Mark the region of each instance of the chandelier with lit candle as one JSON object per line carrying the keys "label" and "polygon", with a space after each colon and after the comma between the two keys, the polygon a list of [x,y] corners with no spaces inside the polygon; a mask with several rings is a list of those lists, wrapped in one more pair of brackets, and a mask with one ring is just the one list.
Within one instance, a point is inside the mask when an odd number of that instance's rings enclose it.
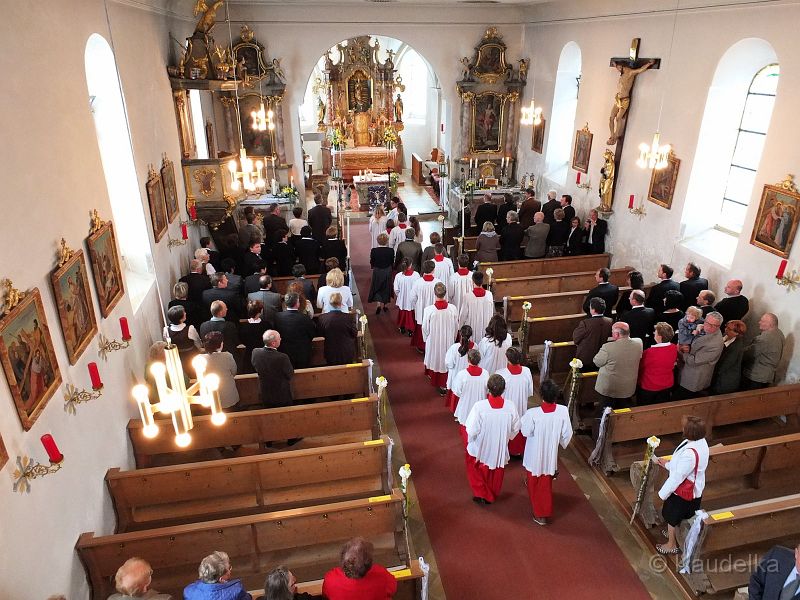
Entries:
{"label": "chandelier with lit candle", "polygon": [[542,120],[542,107],[535,107],[535,100],[531,100],[530,107],[521,107],[521,119],[520,121],[522,125],[532,125],[537,126],[541,124]]}
{"label": "chandelier with lit candle", "polygon": [[252,120],[251,124],[251,128],[256,131],[263,131],[267,130],[272,131],[276,128],[273,120],[274,116],[274,112],[270,109],[266,110],[262,95],[259,110],[255,110],[251,112],[251,116]]}
{"label": "chandelier with lit candle", "polygon": [[651,144],[642,143],[639,147],[639,157],[636,163],[638,167],[645,169],[651,169],[659,170],[664,168],[668,165],[668,160],[671,149],[671,145],[660,145],[660,133],[657,131],[654,136]]}
{"label": "chandelier with lit candle", "polygon": [[204,356],[198,355],[191,361],[197,376],[196,382],[187,388],[177,346],[170,343],[165,349],[165,362],[156,362],[151,365],[150,372],[155,382],[159,402],[154,404],[150,402],[148,386],[140,384],[133,387],[132,393],[139,407],[144,437],[153,438],[159,433],[159,427],[154,418],[154,413],[161,413],[170,415],[175,434],[175,444],[180,447],[186,447],[192,442],[189,432],[193,427],[191,405],[198,405],[211,409],[211,423],[218,426],[226,423],[226,415],[222,410],[219,394],[219,376],[213,373],[206,373],[207,361]]}

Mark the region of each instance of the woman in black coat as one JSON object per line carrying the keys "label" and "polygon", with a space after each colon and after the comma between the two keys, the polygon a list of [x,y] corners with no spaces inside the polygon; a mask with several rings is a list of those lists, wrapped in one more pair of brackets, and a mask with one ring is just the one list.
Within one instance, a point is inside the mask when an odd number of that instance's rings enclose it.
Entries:
{"label": "woman in black coat", "polygon": [[725,334],[723,339],[725,344],[721,355],[715,367],[714,375],[712,380],[711,389],[711,394],[725,394],[739,391],[740,387],[744,346],[743,336],[747,329],[746,324],[740,320],[730,320],[725,327]]}
{"label": "woman in black coat", "polygon": [[643,275],[638,271],[630,271],[627,276],[627,284],[631,289],[622,292],[616,306],[617,320],[619,320],[624,314],[632,309],[632,305],[630,303],[630,295],[633,290],[639,290],[644,291],[644,284]]}
{"label": "woman in black coat", "polygon": [[270,309],[269,314],[265,319],[263,302],[259,300],[252,300],[248,302],[247,308],[248,320],[239,324],[239,340],[245,347],[244,355],[242,363],[239,367],[239,373],[251,373],[255,372],[251,362],[251,356],[254,349],[263,346],[263,335],[265,331],[274,327],[273,318],[274,314]]}
{"label": "woman in black coat", "polygon": [[580,223],[580,219],[576,217],[573,217],[570,222],[570,226],[567,232],[567,239],[565,245],[565,254],[568,256],[574,256],[582,254],[582,242],[584,233]]}
{"label": "woman in black coat", "polygon": [[372,278],[370,290],[368,298],[368,302],[377,302],[378,306],[376,310],[376,315],[380,314],[382,308],[385,313],[389,310],[387,306],[391,299],[393,283],[393,278],[394,250],[387,246],[388,242],[388,234],[382,233],[377,236],[378,247],[372,249],[370,253],[370,265],[372,269]]}

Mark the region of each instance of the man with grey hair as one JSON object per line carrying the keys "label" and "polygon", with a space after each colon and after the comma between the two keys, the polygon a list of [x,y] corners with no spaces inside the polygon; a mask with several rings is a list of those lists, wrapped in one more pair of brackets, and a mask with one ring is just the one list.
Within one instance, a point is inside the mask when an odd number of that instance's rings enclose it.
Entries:
{"label": "man with grey hair", "polygon": [[216,551],[201,561],[198,571],[199,579],[184,588],[184,600],[207,600],[212,598],[216,600],[252,600],[252,596],[246,592],[240,579],[232,579],[232,569],[228,554],[221,551]]}
{"label": "man with grey hair", "polygon": [[703,326],[704,335],[698,337],[692,342],[689,352],[679,353],[679,358],[682,362],[679,372],[677,384],[673,394],[673,400],[687,399],[696,397],[709,387],[713,378],[714,370],[724,348],[724,340],[719,328],[724,318],[717,312],[711,312],[706,316]]}
{"label": "man with grey hair", "polygon": [[525,231],[528,240],[524,254],[526,258],[544,258],[546,251],[546,244],[550,229],[550,225],[544,222],[545,218],[544,212],[539,211],[534,216],[534,224]]}
{"label": "man with grey hair", "polygon": [[519,216],[517,212],[512,210],[507,213],[506,218],[507,224],[502,230],[500,238],[500,255],[499,257],[501,261],[510,260],[517,260],[521,258],[521,246],[525,234],[525,230],[519,222]]}
{"label": "man with grey hair", "polygon": [[280,334],[282,341],[279,346],[280,351],[288,356],[294,369],[310,368],[312,341],[316,334],[316,327],[311,318],[299,309],[299,295],[295,293],[288,293],[284,296],[286,309],[275,316],[275,328]]}
{"label": "man with grey hair", "polygon": [[619,320],[628,324],[630,329],[630,337],[641,339],[645,349],[651,345],[655,322],[655,309],[644,306],[645,300],[645,295],[643,291],[637,289],[631,291],[629,298],[631,309],[624,314]]}
{"label": "man with grey hair", "polygon": [[556,190],[550,190],[547,194],[547,202],[543,205],[541,210],[544,215],[544,222],[549,225],[553,225],[555,222],[554,211],[561,206],[557,198],[557,194]]}
{"label": "man with grey hair", "polygon": [[107,600],[131,600],[135,599],[158,600],[171,600],[171,595],[163,594],[149,588],[152,581],[152,569],[149,563],[139,557],[132,557],[120,566],[115,576],[115,586],[117,593],[110,596]]}
{"label": "man with grey hair", "polygon": [[595,385],[595,389],[600,397],[600,411],[609,405],[613,409],[619,408],[635,393],[638,376],[638,369],[643,350],[642,339],[631,339],[629,324],[622,322],[613,324],[611,332],[612,341],[603,344],[592,361],[599,369]]}
{"label": "man with grey hair", "polygon": [[235,349],[239,343],[237,325],[226,319],[228,310],[225,302],[220,300],[216,300],[211,303],[211,319],[201,324],[199,331],[200,338],[203,340],[206,334],[212,331],[218,331],[223,334],[224,342],[224,348],[229,349]]}
{"label": "man with grey hair", "polygon": [[282,337],[278,331],[270,329],[264,332],[263,337],[264,347],[253,349],[251,361],[259,379],[259,399],[264,408],[272,408],[284,406],[291,406],[293,402],[291,383],[294,373],[289,357],[285,354],[277,350],[281,343]]}
{"label": "man with grey hair", "polygon": [[204,264],[202,260],[198,259],[192,259],[190,263],[190,273],[179,279],[179,282],[185,282],[188,286],[188,292],[187,297],[189,300],[198,304],[202,304],[202,295],[204,290],[211,288],[211,284],[209,276],[204,271]]}
{"label": "man with grey hair", "polygon": [[209,307],[215,301],[222,300],[226,305],[228,310],[226,318],[236,324],[244,314],[241,295],[235,291],[228,288],[228,280],[225,272],[216,272],[209,278],[213,287],[204,291],[202,295],[203,305]]}
{"label": "man with grey hair", "polygon": [[774,383],[775,375],[782,354],[785,341],[784,335],[778,327],[778,317],[772,313],[765,313],[758,322],[761,333],[744,349],[743,366],[743,375],[742,388],[748,390],[764,388]]}

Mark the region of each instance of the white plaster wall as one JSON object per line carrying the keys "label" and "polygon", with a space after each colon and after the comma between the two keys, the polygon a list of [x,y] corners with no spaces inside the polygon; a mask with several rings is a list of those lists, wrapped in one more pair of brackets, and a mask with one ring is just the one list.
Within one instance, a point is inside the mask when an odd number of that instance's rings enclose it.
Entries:
{"label": "white plaster wall", "polygon": [[[696,260],[719,296],[727,278],[742,278],[752,309],[748,321],[751,332],[757,332],[756,320],[766,310],[777,313],[787,340],[782,377],[794,382],[800,375],[800,355],[793,352],[800,326],[797,315],[798,294],[788,294],[774,282],[779,258],[748,244],[763,184],[780,182],[787,173],[797,173],[796,140],[800,131],[800,122],[796,117],[796,99],[800,90],[800,41],[792,24],[800,21],[800,4],[778,3],[761,6],[735,6],[680,10],[670,61],[668,56],[673,27],[673,13],[622,14],[636,9],[636,2],[570,2],[546,4],[531,10],[525,33],[526,54],[536,55],[536,95],[547,116],[552,114],[553,89],[559,54],[566,43],[574,40],[580,47],[583,59],[581,89],[573,131],[588,122],[594,136],[589,175],[593,190],[577,190],[572,169],[560,193],[571,193],[579,213],[598,205],[597,188],[617,75],[609,65],[610,56],[626,56],[631,37],[641,37],[641,57],[662,57],[661,70],[645,72],[637,79],[618,179],[614,214],[610,219],[609,249],[614,253],[613,266],[630,265],[641,269],[647,279],[654,279],[659,262],[671,263],[679,275],[688,260]],[[730,270],[679,245],[682,212],[707,96],[719,60],[732,45],[744,38],[761,38],[772,44],[782,69],[778,94],[745,225]],[[639,143],[650,141],[657,126],[662,93],[664,97],[661,123],[662,143],[671,143],[682,163],[671,211],[645,201],[647,216],[642,220],[626,211],[628,195],[636,194],[637,204],[647,195],[650,173],[635,166]],[[545,156],[530,152],[530,129],[521,136],[520,152],[522,171],[545,172]],[[797,243],[789,261],[796,266],[800,253]],[[653,10],[668,8],[665,2],[652,3]],[[523,102],[530,102],[529,89]]]}

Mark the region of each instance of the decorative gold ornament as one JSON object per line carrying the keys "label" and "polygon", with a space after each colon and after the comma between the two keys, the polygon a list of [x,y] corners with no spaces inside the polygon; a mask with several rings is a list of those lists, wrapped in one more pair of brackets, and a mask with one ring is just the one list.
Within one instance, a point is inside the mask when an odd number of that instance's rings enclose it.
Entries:
{"label": "decorative gold ornament", "polygon": [[492,27],[487,28],[484,35],[484,39],[487,40],[494,38],[497,39],[502,39],[502,34],[499,34],[497,28],[492,26]]}
{"label": "decorative gold ornament", "polygon": [[26,294],[25,292],[20,292],[18,289],[14,288],[11,279],[5,278],[0,282],[5,289],[4,298],[6,312],[11,310],[17,306],[24,298]]}
{"label": "decorative gold ornament", "polygon": [[215,192],[215,187],[216,171],[207,167],[202,167],[194,172],[193,177],[198,184],[200,193],[207,197],[213,196]]}
{"label": "decorative gold ornament", "polygon": [[115,338],[110,340],[101,333],[98,340],[98,353],[101,358],[106,361],[108,360],[108,354],[111,352],[126,349],[130,346],[129,340],[117,341]]}
{"label": "decorative gold ornament", "polygon": [[240,35],[242,41],[247,42],[251,42],[254,37],[254,33],[247,24],[241,26]]}
{"label": "decorative gold ornament", "polygon": [[90,234],[94,234],[104,227],[105,223],[104,221],[100,219],[97,209],[93,209],[90,213],[91,226],[90,224]]}
{"label": "decorative gold ornament", "polygon": [[27,456],[17,456],[17,467],[13,473],[14,483],[12,488],[14,492],[29,493],[31,488],[30,481],[34,479],[54,473],[61,469],[63,461],[46,466],[34,461]]}
{"label": "decorative gold ornament", "polygon": [[795,290],[800,284],[800,272],[794,269],[786,273],[780,278],[776,280],[777,284],[783,287],[786,287],[786,291],[789,292],[795,291]]}
{"label": "decorative gold ornament", "polygon": [[796,194],[799,193],[794,181],[794,174],[789,174],[778,184],[776,184],[778,187]]}
{"label": "decorative gold ornament", "polygon": [[71,384],[67,384],[64,393],[64,411],[73,415],[77,414],[76,408],[78,404],[88,402],[92,400],[97,399],[102,395],[102,388],[92,389],[93,390],[79,389]]}
{"label": "decorative gold ornament", "polygon": [[58,258],[57,267],[60,268],[64,266],[73,256],[75,252],[67,246],[65,238],[61,237],[58,253]]}

